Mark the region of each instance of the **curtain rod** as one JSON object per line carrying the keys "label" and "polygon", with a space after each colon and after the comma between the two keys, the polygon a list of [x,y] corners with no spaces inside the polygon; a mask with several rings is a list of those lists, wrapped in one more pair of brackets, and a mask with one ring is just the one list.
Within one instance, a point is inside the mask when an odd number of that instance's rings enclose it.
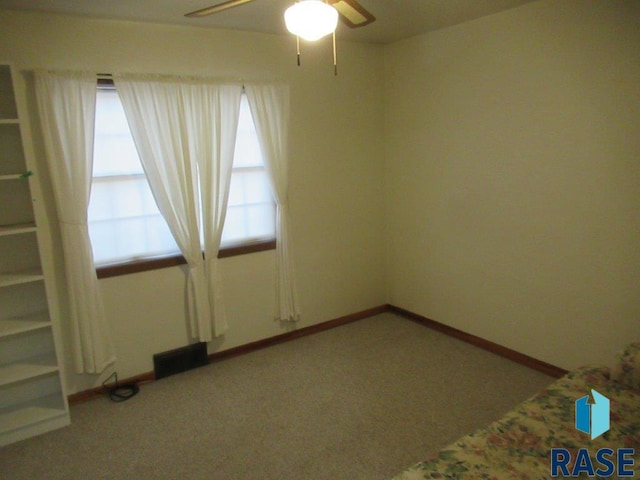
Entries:
{"label": "curtain rod", "polygon": [[[192,76],[191,78],[198,78],[220,80],[234,83],[238,83],[242,85],[243,89],[245,89],[247,83],[252,84],[254,81],[241,78],[219,77],[221,78],[211,77],[204,77]],[[97,79],[100,84],[101,80],[105,84],[113,84],[113,73],[95,73]],[[286,80],[271,79],[269,80],[258,80],[255,82],[262,83],[269,83],[278,84],[283,83],[287,84]],[[163,76],[164,75],[155,75],[162,79]],[[167,77],[171,77],[174,75],[167,75]]]}
{"label": "curtain rod", "polygon": [[[113,74],[107,73],[98,73],[96,74],[98,81],[98,83],[101,83],[109,85],[114,85],[113,76]],[[244,93],[246,89],[245,88],[244,82],[243,81],[242,88],[243,93]]]}

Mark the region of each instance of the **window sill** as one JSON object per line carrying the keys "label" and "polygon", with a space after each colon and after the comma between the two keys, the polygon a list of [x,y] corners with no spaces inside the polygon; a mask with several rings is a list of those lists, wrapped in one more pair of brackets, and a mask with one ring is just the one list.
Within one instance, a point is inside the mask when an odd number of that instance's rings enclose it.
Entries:
{"label": "window sill", "polygon": [[[172,267],[186,264],[185,258],[181,255],[173,255],[159,258],[135,260],[116,264],[100,266],[96,267],[97,276],[99,279],[124,275]],[[219,259],[259,252],[263,251],[274,250],[276,247],[276,240],[268,240],[236,246],[221,248],[218,254]]]}

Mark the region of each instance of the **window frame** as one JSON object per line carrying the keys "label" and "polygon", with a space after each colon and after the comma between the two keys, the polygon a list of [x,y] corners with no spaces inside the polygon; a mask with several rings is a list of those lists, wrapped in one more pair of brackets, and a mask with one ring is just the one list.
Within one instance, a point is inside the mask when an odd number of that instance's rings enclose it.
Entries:
{"label": "window frame", "polygon": [[[182,253],[172,254],[131,260],[96,266],[96,271],[98,279],[106,278],[178,266],[188,264]],[[221,247],[216,258],[220,259],[266,251],[276,250],[276,238],[267,238],[267,239],[240,241],[231,245]],[[113,79],[101,77],[97,79],[97,88],[116,88]],[[239,169],[245,169],[248,167],[239,167]]]}
{"label": "window frame", "polygon": [[[99,279],[166,268],[183,265],[187,264],[186,259],[180,254],[159,257],[140,259],[106,265],[96,266],[96,272]],[[276,239],[248,243],[244,243],[226,247],[220,249],[217,258],[220,259],[272,250],[276,250]]]}

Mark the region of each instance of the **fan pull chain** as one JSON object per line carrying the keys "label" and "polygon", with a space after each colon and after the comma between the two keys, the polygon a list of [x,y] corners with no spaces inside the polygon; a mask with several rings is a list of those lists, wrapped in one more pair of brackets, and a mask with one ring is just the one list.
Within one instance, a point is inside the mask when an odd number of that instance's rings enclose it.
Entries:
{"label": "fan pull chain", "polygon": [[299,66],[301,65],[300,56],[300,40],[298,36],[296,36],[296,40],[297,56],[297,65]]}
{"label": "fan pull chain", "polygon": [[337,76],[338,73],[337,68],[337,57],[336,38],[335,32],[334,30],[332,37],[333,35],[333,54],[334,72],[334,76]]}

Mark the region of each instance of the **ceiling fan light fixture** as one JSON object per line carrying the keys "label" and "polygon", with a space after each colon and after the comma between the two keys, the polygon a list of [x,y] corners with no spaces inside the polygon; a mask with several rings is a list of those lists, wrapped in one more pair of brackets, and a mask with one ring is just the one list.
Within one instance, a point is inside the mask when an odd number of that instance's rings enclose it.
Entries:
{"label": "ceiling fan light fixture", "polygon": [[334,32],[337,26],[339,16],[336,9],[321,0],[305,0],[296,3],[288,8],[285,12],[284,16],[286,26],[289,32],[306,40],[314,41]]}

